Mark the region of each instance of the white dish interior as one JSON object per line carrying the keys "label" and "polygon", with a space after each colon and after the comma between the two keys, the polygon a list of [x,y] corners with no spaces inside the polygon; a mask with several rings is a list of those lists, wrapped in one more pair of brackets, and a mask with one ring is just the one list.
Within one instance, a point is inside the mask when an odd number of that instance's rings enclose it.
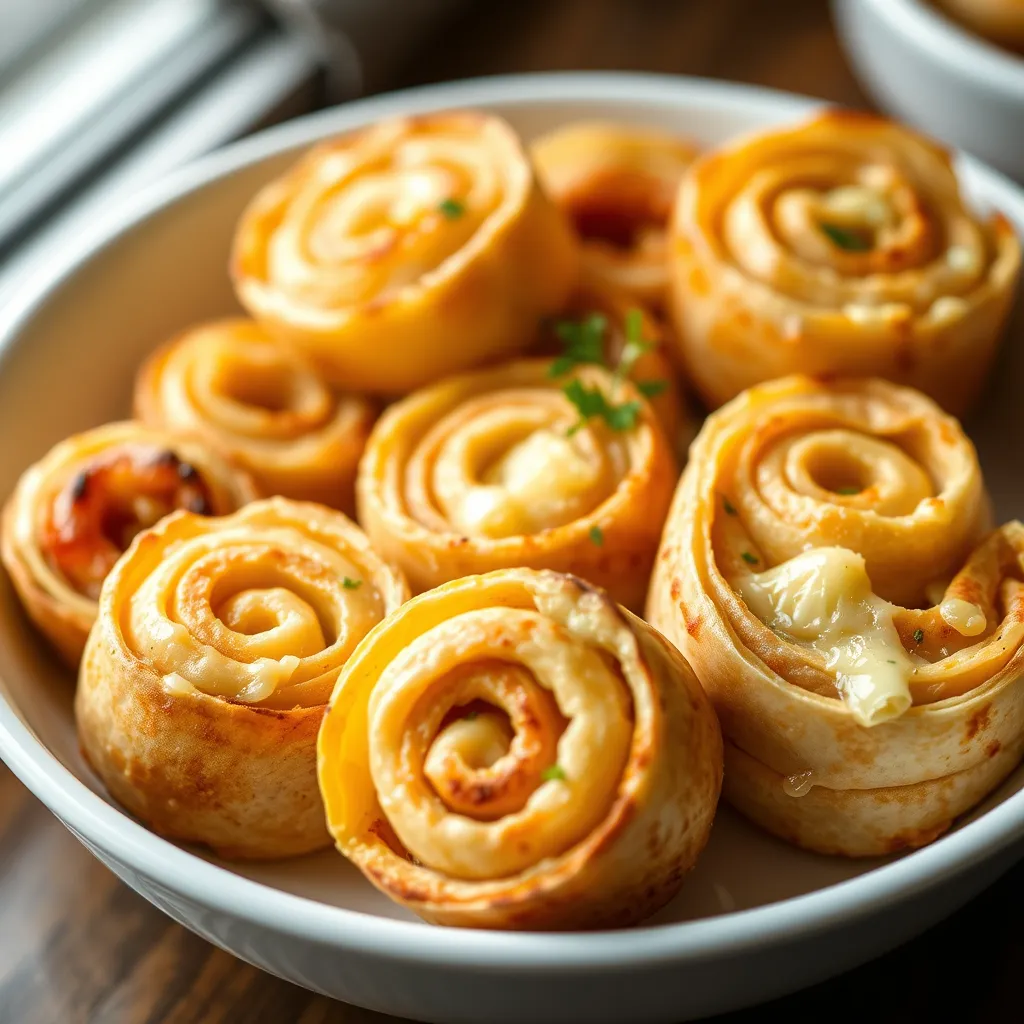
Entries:
{"label": "white dish interior", "polygon": [[[30,629],[5,578],[0,588],[0,752],[15,771],[107,864],[179,919],[265,968],[335,995],[430,1019],[471,1019],[440,982],[483,969],[514,973],[526,999],[531,981],[562,972],[580,978],[600,967],[701,972],[706,961],[819,937],[986,860],[1024,834],[1023,767],[964,824],[926,850],[884,861],[859,862],[813,856],[774,840],[722,808],[708,848],[679,896],[643,929],[593,935],[535,936],[433,929],[386,900],[334,851],[283,863],[228,866],[201,851],[179,848],[151,834],[114,806],[79,754],[71,712],[72,680]],[[312,140],[396,112],[462,105],[495,108],[528,137],[575,118],[617,118],[673,129],[708,144],[806,112],[809,101],[744,88],[652,76],[558,75],[470,82],[379,98],[315,115],[249,139],[170,178],[55,255],[49,268],[3,316],[0,326],[0,493],[9,493],[22,469],[66,434],[128,414],[134,369],[153,346],[191,323],[237,310],[225,269],[234,220],[252,193]],[[1018,402],[1024,375],[1024,325],[1019,311],[980,413],[970,422],[1000,519],[1024,514]],[[921,915],[838,958],[824,958],[717,995],[693,982],[691,1004],[632,1002],[634,1016],[622,1016],[609,999],[593,1006],[591,1020],[655,1020],[720,1010],[802,984],[888,947],[929,922]],[[360,951],[385,972],[369,997],[342,979],[329,984],[307,950],[301,963],[280,936],[303,936],[334,953]],[[964,178],[978,206],[998,205],[1024,234],[1024,195],[999,176],[968,161]],[[436,970],[437,992],[396,992],[386,973],[415,963]],[[285,944],[277,958],[259,945],[262,928]],[[507,995],[505,1019],[521,1005]]]}

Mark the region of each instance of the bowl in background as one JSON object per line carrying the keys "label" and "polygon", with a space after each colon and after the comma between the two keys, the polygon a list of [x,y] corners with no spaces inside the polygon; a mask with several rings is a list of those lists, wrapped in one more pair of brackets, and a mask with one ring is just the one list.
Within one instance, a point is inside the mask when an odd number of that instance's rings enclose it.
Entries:
{"label": "bowl in background", "polygon": [[1024,59],[977,36],[923,0],[832,0],[837,29],[852,66],[867,91],[882,109],[943,141],[969,151],[1018,180],[1024,181]]}

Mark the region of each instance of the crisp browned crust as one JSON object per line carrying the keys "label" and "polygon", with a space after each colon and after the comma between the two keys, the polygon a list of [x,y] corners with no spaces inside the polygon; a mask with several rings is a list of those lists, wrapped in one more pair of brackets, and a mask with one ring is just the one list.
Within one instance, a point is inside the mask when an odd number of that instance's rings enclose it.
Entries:
{"label": "crisp browned crust", "polygon": [[[399,394],[483,362],[523,351],[529,344],[539,318],[557,312],[573,287],[578,267],[577,244],[567,220],[539,188],[528,159],[512,129],[499,118],[473,112],[449,112],[387,120],[314,147],[288,171],[259,192],[242,215],[235,236],[230,270],[238,297],[249,312],[279,336],[305,351],[337,386],[362,392]],[[409,218],[387,221],[391,207],[403,202],[422,203],[421,196],[403,194],[403,175],[414,165],[431,180],[456,189],[454,213],[445,213],[443,191]],[[357,228],[349,238],[339,206],[357,218],[369,195],[384,212],[374,233]],[[318,214],[328,197],[331,204],[331,244],[326,243]],[[416,270],[405,267],[411,245]],[[466,150],[474,155],[463,161],[453,155]],[[344,167],[344,181],[336,177],[336,166]]]}
{"label": "crisp browned crust", "polygon": [[[251,503],[235,515],[210,520],[179,512],[139,535],[106,580],[80,671],[75,710],[82,750],[113,796],[155,831],[177,839],[209,845],[224,857],[262,859],[297,855],[329,844],[316,777],[315,743],[327,698],[343,663],[364,633],[408,595],[403,579],[376,556],[359,529],[339,512],[277,498]],[[276,682],[247,699],[246,686],[270,678]],[[360,580],[356,589],[343,586],[345,576]]]}
{"label": "crisp browned crust", "polygon": [[[380,890],[433,923],[481,928],[570,929],[625,926],[643,919],[673,896],[708,838],[721,780],[721,740],[717,722],[689,666],[671,645],[639,619],[613,604],[601,590],[555,573],[516,569],[455,581],[411,601],[368,638],[340,678],[319,740],[319,774],[330,826],[338,846]],[[557,756],[567,767],[556,783],[533,779],[531,802],[520,813],[490,814],[487,801],[469,818],[472,831],[458,850],[471,867],[450,870],[437,860],[433,839],[458,825],[454,812],[443,809],[427,839],[411,825],[406,812],[434,799],[419,790],[419,780],[405,775],[403,803],[395,805],[374,781],[391,743],[419,743],[413,718],[389,718],[392,702],[422,691],[435,703],[461,699],[431,679],[457,686],[449,672],[460,664],[473,666],[485,703],[501,703],[476,648],[467,649],[480,628],[483,646],[520,667],[565,645],[577,667],[568,685],[582,687],[572,713],[561,705],[563,679],[553,669],[548,678],[528,669],[520,686],[554,694],[570,723],[557,739]],[[629,701],[628,736],[621,768],[596,807],[586,806],[589,776],[617,757],[613,740],[589,752],[572,727],[601,711],[601,673],[611,672]],[[588,823],[554,843],[548,832],[577,814]],[[397,662],[418,644],[431,647],[431,663]],[[568,802],[549,818],[546,800],[563,796]],[[599,650],[600,670],[583,668]],[[440,733],[427,737],[427,763]],[[520,762],[517,772],[534,771],[532,763]],[[565,787],[545,795],[536,791],[546,786]],[[446,624],[458,616],[454,633]]]}
{"label": "crisp browned crust", "polygon": [[[974,449],[956,422],[921,394],[877,380],[822,382],[796,376],[753,388],[711,416],[695,442],[668,519],[648,599],[647,616],[689,659],[718,712],[727,744],[725,796],[770,831],[814,850],[858,856],[877,855],[929,841],[994,788],[1019,760],[1024,730],[1024,527],[1014,522],[990,532],[988,502]],[[756,617],[737,588],[744,574],[768,570],[809,549],[831,545],[863,555],[873,592],[886,600],[896,637],[914,666],[908,680],[910,706],[896,717],[868,725],[852,711],[837,673],[822,656]],[[985,608],[986,629],[978,636],[962,636],[943,619],[939,605],[951,598]],[[899,506],[901,489],[923,465],[930,496]],[[857,470],[863,490],[834,492],[814,480],[837,481]]]}
{"label": "crisp browned crust", "polygon": [[688,376],[707,403],[714,408],[756,383],[794,374],[882,377],[923,390],[953,414],[963,414],[975,401],[992,362],[1014,299],[1021,261],[1020,244],[1011,225],[1000,215],[982,216],[967,208],[948,151],[904,127],[874,115],[833,109],[802,122],[742,139],[697,159],[684,178],[675,205],[669,250],[674,333]]}
{"label": "crisp browned crust", "polygon": [[[572,371],[584,386],[642,404],[635,428],[614,432],[593,418],[579,436],[590,447],[584,456],[568,453],[571,470],[600,465],[603,476],[584,499],[563,477],[559,450],[530,451],[530,465],[549,480],[525,501],[500,484],[496,505],[517,519],[502,536],[460,524],[459,517],[478,491],[483,467],[537,437],[562,446],[579,413],[559,392],[569,378],[551,378],[549,360],[521,360],[449,379],[417,392],[390,407],[377,423],[360,466],[356,492],[360,521],[379,550],[402,568],[416,592],[462,577],[517,565],[573,573],[606,588],[618,602],[639,611],[677,471],[673,452],[651,408],[629,384],[616,385],[607,370],[589,365]],[[546,521],[535,506],[538,500],[559,501],[563,494],[572,514]],[[437,464],[456,465],[458,472],[439,472]]]}

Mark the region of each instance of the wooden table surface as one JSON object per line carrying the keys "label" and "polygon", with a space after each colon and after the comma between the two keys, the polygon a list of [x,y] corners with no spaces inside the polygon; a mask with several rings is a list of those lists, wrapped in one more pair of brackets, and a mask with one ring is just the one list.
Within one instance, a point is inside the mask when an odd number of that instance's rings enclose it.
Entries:
{"label": "wooden table surface", "polygon": [[[185,931],[122,884],[100,864],[0,764],[0,1024],[249,1022],[373,1024],[395,1019],[337,1004],[262,973]],[[562,69],[634,69],[726,78],[805,93],[856,106],[866,102],[848,70],[830,26],[826,0],[471,0],[468,9],[402,70],[395,86],[492,73]],[[719,1024],[741,1024],[784,1017],[794,1021],[862,1019],[879,1024],[952,1020],[990,1024],[1024,1020],[1024,1003],[1018,999],[1019,971],[1024,970],[1024,930],[1017,926],[1016,912],[1024,903],[1024,869],[1021,865],[968,907],[919,939],[844,977],[763,1008],[716,1018]]]}

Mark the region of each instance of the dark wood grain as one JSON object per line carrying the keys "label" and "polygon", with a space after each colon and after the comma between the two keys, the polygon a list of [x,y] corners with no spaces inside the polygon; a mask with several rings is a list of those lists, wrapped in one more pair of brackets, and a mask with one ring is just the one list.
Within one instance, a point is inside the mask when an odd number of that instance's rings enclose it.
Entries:
{"label": "dark wood grain", "polygon": [[[75,1024],[79,1022],[213,1024],[233,1022],[373,1024],[393,1019],[343,1006],[270,977],[220,951],[175,924],[116,880],[0,765],[0,1024]],[[393,83],[397,86],[483,74],[556,69],[618,68],[722,77],[821,96],[839,103],[861,105],[865,101],[847,68],[829,24],[825,0],[479,0],[424,47]],[[1017,910],[1024,902],[1024,869],[1016,868],[972,905],[920,939],[851,974],[765,1008],[719,1018],[719,1024],[748,1024],[761,1020],[865,1020],[879,1024],[955,1020],[964,1024],[1024,1021],[1024,1008],[1018,995],[1024,948]]]}

